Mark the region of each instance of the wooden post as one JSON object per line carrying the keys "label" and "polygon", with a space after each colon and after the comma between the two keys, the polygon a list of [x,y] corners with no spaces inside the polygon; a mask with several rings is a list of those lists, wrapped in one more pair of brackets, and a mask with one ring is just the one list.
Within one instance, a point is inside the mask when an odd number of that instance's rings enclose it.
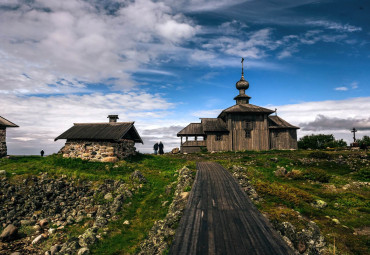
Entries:
{"label": "wooden post", "polygon": [[188,136],[186,136],[186,143],[188,140]]}
{"label": "wooden post", "polygon": [[195,141],[197,141],[197,136],[195,134]]}
{"label": "wooden post", "polygon": [[181,136],[181,146],[183,143],[183,136]]}

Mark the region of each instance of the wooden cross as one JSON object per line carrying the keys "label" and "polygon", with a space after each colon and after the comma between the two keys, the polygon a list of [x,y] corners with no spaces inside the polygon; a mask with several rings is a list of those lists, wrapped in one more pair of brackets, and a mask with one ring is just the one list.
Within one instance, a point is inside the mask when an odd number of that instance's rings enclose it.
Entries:
{"label": "wooden cross", "polygon": [[277,117],[277,108],[275,108],[275,113]]}
{"label": "wooden cross", "polygon": [[243,66],[244,58],[241,59],[242,67],[242,75],[244,75]]}
{"label": "wooden cross", "polygon": [[350,131],[353,133],[354,144],[356,141],[355,133],[358,132],[356,131],[358,130],[354,128]]}

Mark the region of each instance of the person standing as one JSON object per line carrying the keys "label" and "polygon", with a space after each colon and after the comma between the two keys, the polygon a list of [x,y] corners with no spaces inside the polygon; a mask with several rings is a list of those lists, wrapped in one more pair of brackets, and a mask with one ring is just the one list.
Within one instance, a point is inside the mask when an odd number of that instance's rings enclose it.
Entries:
{"label": "person standing", "polygon": [[44,150],[43,151],[42,149],[40,153],[42,158],[44,155]]}
{"label": "person standing", "polygon": [[153,147],[154,151],[154,155],[157,155],[157,152],[159,147],[158,143],[155,143]]}
{"label": "person standing", "polygon": [[160,142],[159,145],[159,154],[162,155],[164,154],[164,151],[163,150],[164,146],[162,142]]}

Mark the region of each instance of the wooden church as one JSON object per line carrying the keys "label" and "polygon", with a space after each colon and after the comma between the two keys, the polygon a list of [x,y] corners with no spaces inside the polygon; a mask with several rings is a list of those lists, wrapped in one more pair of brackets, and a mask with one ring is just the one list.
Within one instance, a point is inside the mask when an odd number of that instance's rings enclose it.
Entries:
{"label": "wooden church", "polygon": [[239,91],[239,95],[234,98],[236,104],[222,111],[217,118],[201,118],[201,123],[191,123],[179,132],[176,136],[181,137],[181,153],[191,153],[198,152],[205,148],[209,151],[223,151],[266,150],[275,149],[280,150],[297,149],[297,131],[298,127],[292,125],[276,115],[270,116],[275,111],[248,103],[251,98],[245,92],[249,87],[249,82],[245,80],[243,69],[243,58],[242,61],[242,75],[240,80],[236,83],[236,87]]}

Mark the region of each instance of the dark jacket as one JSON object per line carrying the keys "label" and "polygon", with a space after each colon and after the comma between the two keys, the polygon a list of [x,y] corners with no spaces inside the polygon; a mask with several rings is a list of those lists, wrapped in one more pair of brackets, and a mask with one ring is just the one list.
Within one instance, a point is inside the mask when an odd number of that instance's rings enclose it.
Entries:
{"label": "dark jacket", "polygon": [[153,147],[154,150],[158,150],[159,145],[157,144],[159,143],[155,143]]}

